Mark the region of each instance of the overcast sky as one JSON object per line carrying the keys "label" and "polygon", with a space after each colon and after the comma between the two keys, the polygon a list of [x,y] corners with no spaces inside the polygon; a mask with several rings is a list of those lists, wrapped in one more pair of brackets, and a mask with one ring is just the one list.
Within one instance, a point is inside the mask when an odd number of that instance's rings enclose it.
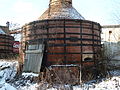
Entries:
{"label": "overcast sky", "polygon": [[[0,25],[5,25],[6,22],[9,21],[13,23],[18,23],[22,25],[24,25],[24,24],[32,21],[37,20],[38,16],[39,18],[43,12],[47,9],[49,4],[49,0],[0,0]],[[120,9],[119,11],[120,5],[119,0],[73,0],[73,7],[75,7],[82,16],[87,20],[95,21],[96,22],[100,23],[101,25],[116,24],[116,22],[118,22],[116,18],[119,15],[117,15],[120,11]]]}

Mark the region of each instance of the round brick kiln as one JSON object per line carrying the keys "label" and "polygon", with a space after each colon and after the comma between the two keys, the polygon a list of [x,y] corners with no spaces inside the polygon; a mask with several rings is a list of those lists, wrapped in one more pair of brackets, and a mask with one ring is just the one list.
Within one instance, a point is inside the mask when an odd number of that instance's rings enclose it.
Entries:
{"label": "round brick kiln", "polygon": [[45,50],[44,59],[43,61],[47,66],[59,64],[58,65],[65,64],[63,65],[70,64],[76,64],[80,65],[80,64],[84,65],[89,64],[89,65],[94,64],[97,56],[97,51],[99,51],[101,47],[101,39],[100,35],[101,31],[101,27],[99,23],[94,22],[86,20],[77,12],[77,10],[72,7],[72,0],[51,0],[49,8],[43,14],[37,21],[31,22],[23,27],[22,34],[22,51],[25,51],[25,47],[30,44],[41,43],[41,42],[45,44]]}
{"label": "round brick kiln", "polygon": [[[49,67],[50,71],[48,73],[51,73],[50,77],[52,78],[53,82],[59,81],[54,79],[56,78],[54,77],[59,77],[59,78],[62,82],[67,84],[69,83],[75,85],[75,83],[79,83],[80,81],[78,80],[87,80],[94,77],[89,77],[91,76],[89,75],[94,76],[95,72],[97,76],[97,70],[96,66],[98,67],[97,59],[98,59],[99,54],[98,54],[101,49],[101,28],[100,24],[95,22],[86,20],[78,13],[76,9],[72,7],[72,0],[50,0],[49,8],[39,17],[39,20],[31,22],[23,26],[22,31],[22,37],[21,48],[22,53],[25,58],[23,56],[23,60],[25,60],[24,65],[23,71],[28,72],[32,72],[39,73],[43,70],[44,72],[45,68],[43,67]],[[45,70],[46,74],[45,76],[48,76],[48,75],[47,72],[49,70]],[[48,77],[48,81],[48,83],[50,79]]]}
{"label": "round brick kiln", "polygon": [[13,44],[14,38],[12,36],[5,34],[5,32],[1,29],[0,28],[1,33],[0,34],[0,58],[7,58],[12,52],[13,54]]}
{"label": "round brick kiln", "polygon": [[91,63],[95,62],[96,59],[95,58],[97,54],[97,51],[100,50],[101,46],[101,40],[100,36],[101,30],[100,24],[91,21],[74,19],[56,19],[52,20],[43,20],[32,22],[27,25],[23,27],[23,32],[25,35],[23,39],[23,40],[28,41],[30,42],[28,43],[41,42],[45,42],[46,46],[46,50],[47,50],[46,54],[47,60],[47,65],[62,64],[84,64]]}

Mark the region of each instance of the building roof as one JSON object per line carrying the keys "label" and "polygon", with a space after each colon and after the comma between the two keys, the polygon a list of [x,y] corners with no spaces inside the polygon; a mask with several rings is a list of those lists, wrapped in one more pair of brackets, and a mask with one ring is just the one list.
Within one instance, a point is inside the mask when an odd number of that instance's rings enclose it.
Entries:
{"label": "building roof", "polygon": [[5,34],[5,33],[0,27],[0,34]]}
{"label": "building roof", "polygon": [[80,19],[84,20],[84,17],[78,12],[77,11],[73,6],[72,8],[72,0],[51,0],[49,6],[49,7],[39,18],[39,20],[50,19]]}

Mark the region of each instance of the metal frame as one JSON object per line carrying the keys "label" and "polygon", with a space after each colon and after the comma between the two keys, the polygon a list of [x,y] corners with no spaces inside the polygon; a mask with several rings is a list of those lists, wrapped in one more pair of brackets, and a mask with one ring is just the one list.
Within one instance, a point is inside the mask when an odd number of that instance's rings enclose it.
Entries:
{"label": "metal frame", "polygon": [[[75,19],[47,19],[45,20],[39,20],[28,23],[28,25],[30,25],[36,23],[41,23],[47,21],[65,21],[63,20],[68,21],[73,21],[78,22],[83,21],[84,22],[91,23],[91,21],[87,20]],[[96,25],[100,25],[100,24],[96,22],[92,22]]]}
{"label": "metal frame", "polygon": [[80,31],[81,35],[80,33],[80,38],[81,46],[80,44],[81,51],[80,56],[81,54],[81,60],[80,64],[81,62],[81,68],[83,63],[83,62],[82,58],[83,59],[82,51],[83,52],[82,46],[83,44],[82,45],[83,40],[82,35],[82,26],[81,28],[82,24],[82,20],[80,23]]}
{"label": "metal frame", "polygon": [[[95,48],[93,47],[95,47],[94,42],[95,41],[92,41],[93,45],[92,47],[93,51],[94,52],[95,52]],[[94,29],[93,31],[94,28],[94,25],[92,21],[92,28],[91,26],[92,33],[94,33]],[[95,55],[93,53],[93,58],[92,58],[95,64]],[[92,34],[92,39],[94,40],[94,36]],[[98,45],[98,44],[97,43],[97,45]]]}
{"label": "metal frame", "polygon": [[65,24],[66,24],[64,19],[64,46],[65,44],[64,49],[64,57],[65,65],[67,63],[66,56],[66,52],[67,54],[66,49],[66,39],[65,41],[66,37],[66,30],[65,26],[66,28]]}
{"label": "metal frame", "polygon": [[[64,26],[49,26],[44,25],[37,27],[36,25],[36,31],[37,29],[46,30],[48,28],[64,28]],[[90,29],[92,28],[80,26],[65,26],[65,28],[81,28]],[[29,29],[29,31],[33,31],[33,29]],[[94,28],[94,30],[100,31],[99,30]]]}
{"label": "metal frame", "polygon": [[[81,63],[79,62],[81,61],[66,61],[69,63],[81,65],[82,68],[83,63],[85,63],[89,61],[85,61]],[[49,61],[46,63],[51,63],[49,64],[54,63],[57,61]],[[88,62],[94,63],[94,61],[90,61]],[[83,68],[84,68],[84,67],[83,66]]]}
{"label": "metal frame", "polygon": [[[79,35],[85,35],[92,36],[92,35],[100,38],[100,36],[98,35],[93,34],[81,33],[70,33],[66,32],[66,35],[70,34]],[[53,35],[60,34],[58,35],[62,34],[63,35],[65,33],[44,33],[42,34],[36,34],[35,35],[39,36],[40,35]],[[32,35],[28,35],[27,37],[35,36],[34,35],[34,34]]]}
{"label": "metal frame", "polygon": [[50,54],[98,54],[96,53],[85,53],[79,52],[81,53],[72,52],[74,53],[69,53],[65,52],[67,53],[47,53]]}
{"label": "metal frame", "polygon": [[[44,39],[45,41],[49,41],[60,40],[71,40],[71,38],[47,38],[49,39],[45,38]],[[84,39],[82,38],[82,41],[94,41],[101,42],[101,40],[93,39]],[[32,40],[29,40],[29,42],[34,42],[44,40],[42,39],[36,39]],[[80,41],[81,39],[79,38],[76,39]]]}
{"label": "metal frame", "polygon": [[[45,24],[46,25],[36,26],[28,30],[29,31],[37,32],[37,30],[45,30],[48,32],[41,34],[31,34],[25,37],[31,37],[36,35],[37,36],[41,35],[41,38],[42,39],[39,39],[29,40],[29,43],[37,42],[42,41],[46,42],[46,50],[49,47],[64,47],[64,53],[53,53],[47,52],[46,56],[47,55],[60,54],[64,55],[64,63],[67,64],[67,62],[70,62],[66,60],[66,55],[69,54],[77,54],[81,55],[81,60],[79,61],[79,65],[80,63],[82,67],[83,62],[82,59],[82,55],[85,54],[94,54],[93,57],[95,58],[96,53],[94,49],[96,49],[93,47],[101,47],[101,44],[99,44],[101,41],[100,33],[99,35],[94,34],[94,32],[95,30],[100,32],[101,34],[100,28],[96,29],[95,27],[94,29],[94,25],[98,25],[100,26],[99,24],[94,22],[88,21],[79,20],[63,19],[57,19],[55,20],[45,20],[35,21],[28,24],[29,25],[34,25],[36,23],[40,23],[44,22]],[[80,45],[79,43],[77,44],[69,44],[68,45],[67,40],[71,40],[71,38],[66,38],[66,35],[70,35],[68,34],[79,35],[80,35],[80,38],[75,39],[78,41],[80,41]],[[81,49],[82,50],[78,53],[75,52],[71,53],[67,53],[66,51],[66,47],[68,46],[79,46]],[[92,46],[93,50],[93,53],[83,53],[83,49],[82,51],[83,46]],[[66,28],[79,28],[80,32],[81,33],[70,33],[66,31]],[[51,28],[59,28],[63,29],[63,32],[61,33],[55,33],[49,32],[50,27]],[[62,24],[62,26],[56,25],[58,26],[52,26],[52,24],[48,24],[52,22],[51,21],[63,21]],[[74,21],[79,24],[75,25],[77,26],[69,26],[65,23],[69,23],[66,21]],[[49,43],[48,41],[53,41],[56,40],[63,40],[64,43],[60,44]],[[63,35],[63,38],[49,38],[49,35]],[[86,29],[92,30],[92,34],[86,33],[81,32],[83,31],[83,28]],[[83,38],[81,37],[85,35],[92,36],[92,38],[90,39]],[[94,44],[83,44],[84,41],[90,41]],[[84,23],[91,23],[90,26],[91,24],[91,28],[89,25],[85,27],[86,26],[82,26],[83,24]],[[46,36],[48,37],[46,38],[42,38],[42,37]],[[93,38],[96,37],[97,37],[97,39]],[[97,44],[93,43],[96,42],[97,42]],[[89,62],[91,62],[90,60]],[[95,60],[94,61],[95,63]]]}

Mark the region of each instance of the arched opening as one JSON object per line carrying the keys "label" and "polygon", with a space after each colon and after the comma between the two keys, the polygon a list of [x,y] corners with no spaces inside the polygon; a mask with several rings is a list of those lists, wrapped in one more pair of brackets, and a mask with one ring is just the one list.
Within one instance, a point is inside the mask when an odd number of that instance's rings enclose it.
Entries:
{"label": "arched opening", "polygon": [[93,59],[89,57],[88,57],[83,60],[85,61],[92,61]]}

